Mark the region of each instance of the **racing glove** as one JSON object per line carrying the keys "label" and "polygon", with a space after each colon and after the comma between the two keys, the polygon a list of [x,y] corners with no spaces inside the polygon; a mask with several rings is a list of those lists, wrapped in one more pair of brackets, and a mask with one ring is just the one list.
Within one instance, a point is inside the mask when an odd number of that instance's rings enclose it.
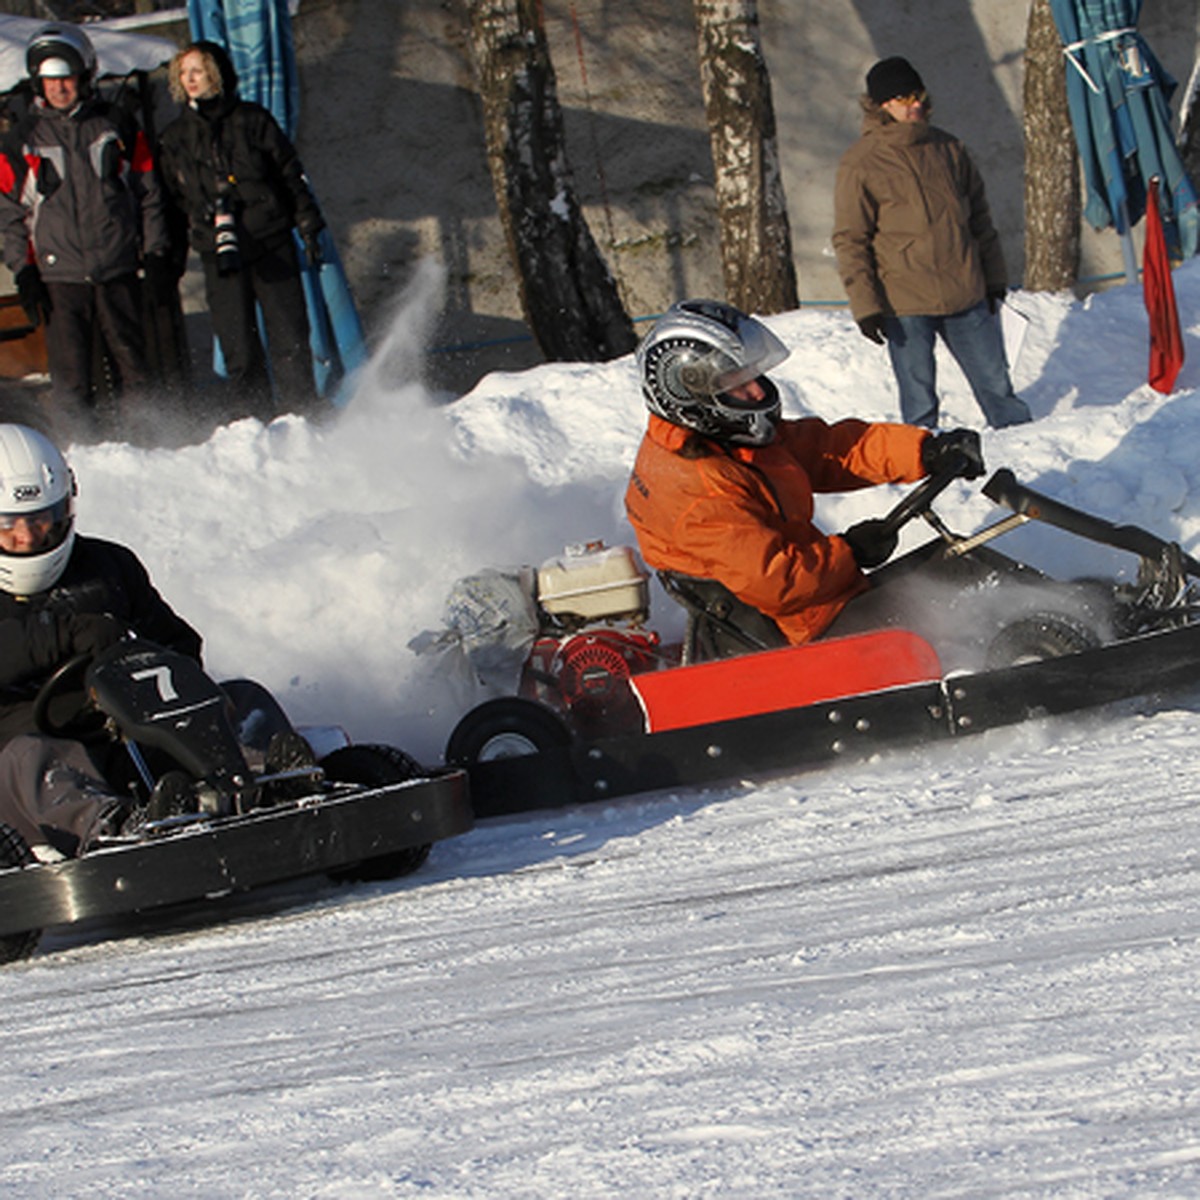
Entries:
{"label": "racing glove", "polygon": [[122,640],[128,630],[126,624],[108,613],[73,613],[66,618],[70,645],[72,654],[88,654],[96,657],[105,649]]}
{"label": "racing glove", "polygon": [[864,570],[876,567],[885,562],[897,548],[898,533],[882,519],[870,519],[855,524],[840,535],[849,545],[855,561],[859,568]]}
{"label": "racing glove", "polygon": [[20,302],[30,324],[36,327],[44,321],[48,321],[53,308],[50,295],[36,264],[28,263],[14,276]]}
{"label": "racing glove", "polygon": [[922,464],[929,475],[939,474],[947,469],[953,468],[956,475],[968,480],[976,479],[986,472],[979,433],[973,430],[957,429],[941,434],[930,435],[924,442],[921,449]]}
{"label": "racing glove", "polygon": [[885,316],[881,313],[872,313],[856,321],[863,336],[881,346],[886,340],[885,327]]}

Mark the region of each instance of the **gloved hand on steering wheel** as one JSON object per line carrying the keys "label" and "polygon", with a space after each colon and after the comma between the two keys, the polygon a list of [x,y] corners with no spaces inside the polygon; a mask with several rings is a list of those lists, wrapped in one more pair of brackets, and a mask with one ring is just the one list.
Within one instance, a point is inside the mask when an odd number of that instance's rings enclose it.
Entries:
{"label": "gloved hand on steering wheel", "polygon": [[977,431],[966,429],[956,429],[940,434],[933,434],[926,439],[921,448],[922,463],[929,475],[937,475],[952,467],[957,476],[970,480],[978,478],[986,472],[980,438]]}
{"label": "gloved hand on steering wheel", "polygon": [[898,533],[883,519],[868,519],[853,525],[840,535],[848,544],[859,569],[869,569],[879,566],[888,559],[895,550],[898,542]]}
{"label": "gloved hand on steering wheel", "polygon": [[127,624],[107,613],[72,613],[66,619],[72,653],[97,656],[104,650],[122,640],[128,632]]}

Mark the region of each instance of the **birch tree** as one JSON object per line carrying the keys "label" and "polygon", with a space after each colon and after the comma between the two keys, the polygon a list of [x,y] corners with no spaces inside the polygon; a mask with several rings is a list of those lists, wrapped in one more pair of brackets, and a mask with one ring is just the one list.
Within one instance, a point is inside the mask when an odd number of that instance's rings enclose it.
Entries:
{"label": "birch tree", "polygon": [[1181,113],[1179,146],[1185,169],[1194,187],[1200,190],[1200,60],[1193,68],[1186,94],[1181,105]]}
{"label": "birch tree", "polygon": [[771,314],[797,308],[799,303],[788,216],[781,172],[769,75],[761,47],[757,0],[693,0],[698,37],[701,82],[711,142],[721,234],[721,252],[726,299],[745,311]]}
{"label": "birch tree", "polygon": [[543,353],[551,360],[603,361],[632,351],[637,339],[612,276],[592,236],[578,202],[566,153],[562,115],[538,0],[469,0],[470,36],[482,103],[488,162],[499,213],[519,282],[520,299],[528,324]]}
{"label": "birch tree", "polygon": [[1047,0],[1032,0],[1026,36],[1024,91],[1025,201],[1025,258],[1024,287],[1029,290],[1058,291],[1072,286],[1079,275],[1081,210],[1080,168],[1069,112],[1061,41]]}

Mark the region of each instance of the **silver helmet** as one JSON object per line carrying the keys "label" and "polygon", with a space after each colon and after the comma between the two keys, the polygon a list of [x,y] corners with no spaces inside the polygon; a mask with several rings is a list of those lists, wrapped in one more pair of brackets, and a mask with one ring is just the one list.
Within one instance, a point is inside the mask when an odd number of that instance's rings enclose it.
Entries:
{"label": "silver helmet", "polygon": [[[688,300],[674,303],[656,323],[637,349],[637,362],[647,409],[666,420],[718,440],[760,446],[772,441],[781,406],[776,386],[763,375],[788,357],[788,348],[760,322],[727,303],[711,300]],[[739,400],[728,393],[756,379],[765,394],[758,400]]]}
{"label": "silver helmet", "polygon": [[[0,423],[0,590],[20,596],[33,595],[53,587],[64,571],[74,543],[74,478],[61,453],[44,435],[23,425]],[[16,530],[36,530],[39,539],[32,549],[7,548],[13,543]]]}
{"label": "silver helmet", "polygon": [[97,58],[91,41],[81,28],[69,23],[51,23],[37,30],[28,42],[26,50],[26,71],[41,93],[40,83],[45,78],[78,77],[81,94],[85,94],[96,72]]}

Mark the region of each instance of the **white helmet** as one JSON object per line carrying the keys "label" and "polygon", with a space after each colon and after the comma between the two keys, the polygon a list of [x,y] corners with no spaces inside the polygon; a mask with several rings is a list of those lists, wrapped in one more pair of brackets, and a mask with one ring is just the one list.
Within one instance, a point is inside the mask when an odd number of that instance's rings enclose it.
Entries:
{"label": "white helmet", "polygon": [[45,534],[37,548],[30,552],[10,551],[0,545],[0,590],[18,595],[33,595],[53,587],[64,571],[74,543],[74,478],[61,453],[44,435],[23,425],[0,423],[0,533],[12,530],[21,519],[34,525]]}
{"label": "white helmet", "polygon": [[[763,324],[723,301],[689,300],[673,304],[640,344],[636,356],[648,410],[670,422],[720,440],[761,446],[772,440],[781,407],[777,388],[763,373],[787,359],[789,351]],[[727,392],[757,379],[765,392],[760,400],[733,399]]]}
{"label": "white helmet", "polygon": [[81,93],[85,93],[95,73],[97,62],[95,50],[89,38],[78,26],[67,23],[52,23],[42,27],[31,37],[26,50],[26,70],[37,86],[43,78],[61,78],[73,75],[79,77]]}

